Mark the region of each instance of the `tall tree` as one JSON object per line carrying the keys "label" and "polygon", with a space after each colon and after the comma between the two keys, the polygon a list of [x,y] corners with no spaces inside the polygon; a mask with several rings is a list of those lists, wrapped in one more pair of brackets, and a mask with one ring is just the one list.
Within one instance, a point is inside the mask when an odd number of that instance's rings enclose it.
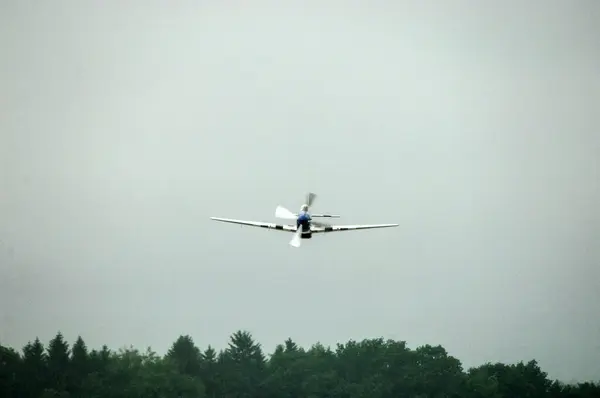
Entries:
{"label": "tall tree", "polygon": [[20,393],[18,376],[21,366],[22,366],[21,357],[14,349],[0,345],[0,396],[5,397],[3,396],[9,397],[16,396]]}
{"label": "tall tree", "polygon": [[110,375],[111,365],[114,361],[116,356],[112,352],[106,345],[103,345],[100,351],[93,349],[90,353],[89,357],[88,372],[87,376],[83,380],[81,386],[81,397],[90,398],[103,398],[111,395],[108,394],[110,383]]}
{"label": "tall tree", "polygon": [[310,371],[306,376],[302,383],[302,389],[307,396],[312,397],[326,396],[333,397],[341,396],[339,389],[344,387],[340,379],[337,369],[338,361],[336,354],[332,351],[330,347],[326,347],[318,341],[308,349],[306,360],[306,364]]}
{"label": "tall tree", "polygon": [[87,346],[82,337],[79,335],[73,346],[71,352],[70,375],[70,391],[73,395],[77,395],[81,392],[82,385],[85,379],[90,372],[90,357]]}
{"label": "tall tree", "polygon": [[202,366],[201,361],[202,357],[199,348],[195,345],[191,336],[187,335],[178,337],[169,350],[166,355],[166,359],[173,361],[180,373],[192,376],[200,376]]}
{"label": "tall tree", "polygon": [[539,397],[546,397],[551,389],[551,383],[547,378],[546,373],[542,372],[536,361],[531,361],[526,364],[522,362],[510,365],[499,363],[482,365],[480,368],[495,378],[498,382],[498,391],[501,396],[521,396],[534,398]]}
{"label": "tall tree", "polygon": [[386,353],[387,349],[385,341],[381,338],[376,339],[366,339],[360,342],[351,340],[344,344],[337,344],[336,354],[338,359],[337,364],[338,373],[341,380],[343,380],[341,387],[343,393],[352,396],[362,396],[366,394],[375,397],[384,397],[392,388],[390,380],[382,376],[388,369],[388,361],[386,357]]}
{"label": "tall tree", "polygon": [[49,387],[59,392],[65,391],[67,388],[69,370],[69,360],[70,354],[69,345],[65,340],[60,330],[52,340],[50,340],[47,352],[48,354],[48,365]]}
{"label": "tall tree", "polygon": [[219,385],[219,369],[217,359],[217,351],[209,345],[206,350],[202,353],[201,370],[201,378],[205,387],[206,396],[210,398],[215,398],[220,396]]}
{"label": "tall tree", "polygon": [[406,395],[410,392],[414,391],[415,385],[415,378],[418,371],[415,364],[415,353],[408,348],[405,341],[386,340],[385,345],[385,352],[382,367],[382,372],[387,383],[386,392],[387,396],[402,396]]}
{"label": "tall tree", "polygon": [[265,382],[266,389],[270,397],[293,397],[304,396],[304,384],[309,374],[310,364],[310,359],[303,350],[300,349],[289,337],[284,343],[277,345],[275,351],[271,356],[268,363],[269,369]]}
{"label": "tall tree", "polygon": [[223,392],[227,396],[232,396],[243,398],[259,397],[263,396],[263,381],[265,376],[266,364],[266,359],[260,344],[256,342],[248,331],[243,331],[239,330],[232,335],[227,349],[220,354],[220,365],[221,373],[226,376],[227,383],[222,384]]}
{"label": "tall tree", "polygon": [[499,383],[497,377],[489,371],[490,369],[486,366],[477,367],[469,369],[465,378],[465,384],[464,389],[466,398],[502,398],[502,395],[499,390]]}
{"label": "tall tree", "polygon": [[49,379],[47,363],[47,358],[44,347],[40,340],[36,337],[32,344],[30,341],[23,349],[22,371],[21,372],[20,383],[22,387],[22,397],[36,398],[40,395],[47,385]]}
{"label": "tall tree", "polygon": [[415,352],[416,365],[418,370],[415,376],[415,386],[417,393],[429,396],[436,396],[459,397],[464,393],[460,390],[463,384],[463,371],[461,363],[459,360],[449,355],[445,349],[441,346],[436,346],[426,345],[418,348]]}

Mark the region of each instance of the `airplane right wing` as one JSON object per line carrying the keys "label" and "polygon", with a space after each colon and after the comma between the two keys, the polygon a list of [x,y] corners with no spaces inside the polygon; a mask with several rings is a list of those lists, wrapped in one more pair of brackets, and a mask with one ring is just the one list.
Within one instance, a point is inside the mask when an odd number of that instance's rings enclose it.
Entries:
{"label": "airplane right wing", "polygon": [[364,225],[336,225],[317,227],[312,228],[312,233],[325,233],[343,231],[349,231],[369,229],[385,228],[396,227],[400,224],[366,224]]}
{"label": "airplane right wing", "polygon": [[342,217],[340,215],[328,214],[311,214],[311,217],[316,218],[338,218]]}

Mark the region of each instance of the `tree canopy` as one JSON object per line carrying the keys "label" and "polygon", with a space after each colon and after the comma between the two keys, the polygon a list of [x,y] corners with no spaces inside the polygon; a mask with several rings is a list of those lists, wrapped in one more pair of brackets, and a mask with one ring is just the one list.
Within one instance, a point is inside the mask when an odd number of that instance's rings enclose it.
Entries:
{"label": "tree canopy", "polygon": [[549,378],[535,360],[513,364],[489,363],[465,370],[458,359],[452,356],[441,346],[424,345],[413,350],[407,347],[406,342],[375,338],[338,344],[334,348],[317,343],[309,348],[301,347],[289,338],[268,355],[249,332],[240,330],[232,334],[227,347],[219,351],[208,345],[203,351],[188,334],[179,336],[165,355],[160,357],[150,348],[141,351],[133,347],[110,350],[107,346],[90,350],[81,336],[70,346],[59,331],[46,348],[37,337],[20,351],[0,345],[0,397],[43,398],[49,397],[76,398],[300,398],[400,398],[535,398],[539,397],[600,398],[600,383],[565,384]]}

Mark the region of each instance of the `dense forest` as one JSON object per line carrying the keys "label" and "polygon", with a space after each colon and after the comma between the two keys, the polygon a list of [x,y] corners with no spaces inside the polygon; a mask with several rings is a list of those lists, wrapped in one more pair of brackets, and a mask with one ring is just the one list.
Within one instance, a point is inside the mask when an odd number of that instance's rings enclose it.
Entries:
{"label": "dense forest", "polygon": [[385,340],[380,338],[346,342],[331,349],[318,343],[307,349],[300,347],[290,339],[277,346],[273,354],[267,355],[248,331],[238,331],[230,337],[228,347],[218,352],[210,346],[201,351],[190,336],[180,336],[164,356],[159,356],[149,348],[142,352],[132,347],[112,350],[105,346],[98,350],[90,350],[82,338],[78,338],[71,347],[60,332],[45,347],[37,338],[25,346],[21,352],[0,345],[0,397],[30,398],[61,397],[102,398],[190,398],[194,397],[229,398],[356,398],[406,397],[411,398],[474,397],[513,398],[558,397],[600,397],[600,383],[584,383],[570,385],[549,379],[534,360],[513,364],[489,363],[464,371],[459,360],[449,355],[443,347],[426,345],[410,350],[404,341]]}

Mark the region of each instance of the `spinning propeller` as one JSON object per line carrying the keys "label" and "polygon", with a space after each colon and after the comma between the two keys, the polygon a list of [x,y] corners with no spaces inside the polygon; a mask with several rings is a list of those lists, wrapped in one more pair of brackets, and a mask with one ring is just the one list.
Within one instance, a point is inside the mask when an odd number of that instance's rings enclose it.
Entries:
{"label": "spinning propeller", "polygon": [[[293,212],[286,208],[282,206],[277,206],[275,213],[275,217],[283,219],[296,219],[298,216],[298,214]],[[307,207],[307,212],[315,201],[317,195],[313,193],[308,193],[306,197],[306,201],[305,203]],[[332,217],[339,217],[337,216],[329,216]]]}
{"label": "spinning propeller", "polygon": [[281,206],[277,206],[275,213],[275,217],[283,219],[296,219],[297,215],[292,212],[286,208],[285,208]]}
{"label": "spinning propeller", "polygon": [[[275,212],[275,216],[282,219],[297,220],[298,214],[293,212],[286,208],[282,206],[277,206]],[[301,243],[301,237],[303,230],[302,225],[299,225],[290,242],[290,245],[294,247],[300,247]],[[308,193],[306,197],[305,208],[307,212],[313,204],[317,196],[316,194],[312,193]],[[311,220],[312,224],[318,227],[326,227],[330,224],[321,223],[316,221]],[[314,215],[321,217],[340,217],[335,215]]]}
{"label": "spinning propeller", "polygon": [[288,243],[292,246],[297,248],[300,247],[302,239],[301,240],[301,235],[303,231],[303,229],[302,225],[299,225],[297,229],[297,232],[295,232],[290,242]]}

